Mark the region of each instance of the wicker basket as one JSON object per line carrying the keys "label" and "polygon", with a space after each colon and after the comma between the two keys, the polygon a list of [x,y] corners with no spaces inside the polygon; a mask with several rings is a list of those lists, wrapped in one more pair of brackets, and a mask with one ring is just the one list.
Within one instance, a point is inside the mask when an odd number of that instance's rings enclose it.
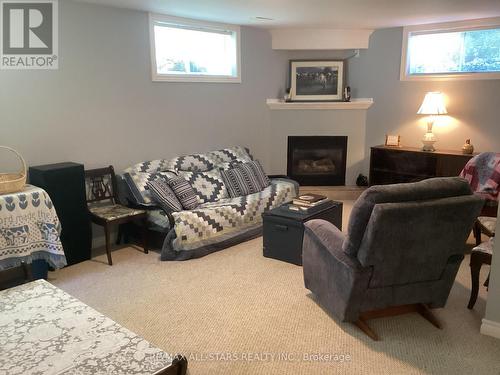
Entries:
{"label": "wicker basket", "polygon": [[18,158],[22,164],[22,170],[19,171],[19,173],[0,173],[0,194],[5,194],[17,192],[22,190],[26,183],[27,174],[27,170],[26,163],[22,156],[18,152],[11,148],[6,146],[0,146],[0,149],[4,149],[13,152]]}

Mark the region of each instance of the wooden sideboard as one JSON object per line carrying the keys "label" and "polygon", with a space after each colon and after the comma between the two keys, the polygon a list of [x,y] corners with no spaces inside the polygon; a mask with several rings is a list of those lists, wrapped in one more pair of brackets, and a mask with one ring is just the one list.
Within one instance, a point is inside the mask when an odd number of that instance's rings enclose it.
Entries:
{"label": "wooden sideboard", "polygon": [[375,146],[371,148],[370,163],[370,174],[369,179],[370,185],[381,185],[395,183],[413,182],[434,177],[439,177],[458,176],[466,164],[474,155],[464,154],[460,151],[455,151],[439,150],[432,152],[425,152],[418,148],[404,147]]}

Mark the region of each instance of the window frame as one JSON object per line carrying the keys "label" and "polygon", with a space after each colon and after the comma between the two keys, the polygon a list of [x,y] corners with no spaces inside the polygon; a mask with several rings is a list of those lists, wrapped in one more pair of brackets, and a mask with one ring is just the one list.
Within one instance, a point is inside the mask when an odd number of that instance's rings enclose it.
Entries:
{"label": "window frame", "polygon": [[467,72],[459,73],[455,72],[451,73],[432,73],[413,75],[408,73],[409,66],[408,62],[408,42],[410,34],[428,34],[452,32],[469,31],[496,28],[500,28],[500,18],[491,18],[489,19],[472,20],[466,21],[454,22],[409,26],[403,28],[402,48],[401,53],[400,76],[400,81],[429,81],[436,80],[440,81],[445,80],[472,80],[495,79],[500,79],[500,72]]}
{"label": "window frame", "polygon": [[[240,26],[213,22],[195,20],[153,13],[149,13],[149,22],[150,44],[152,79],[155,82],[198,82],[221,83],[241,83],[241,33]],[[169,23],[175,25],[199,28],[203,29],[217,31],[229,31],[235,33],[236,45],[236,76],[216,75],[190,74],[161,74],[157,72],[156,55],[156,45],[154,27],[158,23]]]}

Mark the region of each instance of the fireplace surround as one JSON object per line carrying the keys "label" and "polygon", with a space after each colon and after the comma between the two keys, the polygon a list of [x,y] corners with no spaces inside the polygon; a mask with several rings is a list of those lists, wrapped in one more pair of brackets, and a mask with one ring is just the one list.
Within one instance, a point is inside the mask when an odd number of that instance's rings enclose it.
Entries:
{"label": "fireplace surround", "polygon": [[287,165],[287,175],[296,181],[301,185],[318,186],[334,186],[345,185],[347,150],[347,136],[288,136],[288,142]]}

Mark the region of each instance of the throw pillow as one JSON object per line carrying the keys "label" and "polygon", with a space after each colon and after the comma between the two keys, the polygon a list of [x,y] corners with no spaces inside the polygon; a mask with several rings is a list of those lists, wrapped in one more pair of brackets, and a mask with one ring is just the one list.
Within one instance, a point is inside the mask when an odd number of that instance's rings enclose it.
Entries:
{"label": "throw pillow", "polygon": [[205,172],[179,172],[179,176],[180,176],[187,180],[195,192],[198,200],[198,204],[218,201],[229,197],[226,187],[219,171],[216,170]]}
{"label": "throw pillow", "polygon": [[161,178],[157,178],[156,180],[147,182],[147,186],[150,192],[152,197],[160,206],[163,210],[169,213],[183,210],[183,207],[170,187],[165,179]]}
{"label": "throw pillow", "polygon": [[191,210],[197,207],[198,203],[197,196],[194,190],[187,180],[182,177],[176,177],[168,179],[167,182],[170,187],[175,194],[178,199],[181,203],[184,209]]}
{"label": "throw pillow", "polygon": [[155,180],[160,177],[166,179],[168,179],[176,176],[175,172],[169,171],[157,172],[153,173],[141,172],[137,172],[131,171],[123,174],[123,177],[128,187],[131,194],[130,199],[134,201],[135,204],[142,206],[149,207],[153,207],[157,205],[153,200],[148,187],[147,183]]}
{"label": "throw pillow", "polygon": [[261,185],[253,167],[251,163],[245,163],[228,170],[221,170],[220,172],[230,196],[231,198],[252,194],[262,190]]}
{"label": "throw pillow", "polygon": [[262,166],[258,160],[255,160],[255,161],[248,163],[254,172],[260,185],[261,191],[270,185],[270,181],[268,177],[265,173]]}

